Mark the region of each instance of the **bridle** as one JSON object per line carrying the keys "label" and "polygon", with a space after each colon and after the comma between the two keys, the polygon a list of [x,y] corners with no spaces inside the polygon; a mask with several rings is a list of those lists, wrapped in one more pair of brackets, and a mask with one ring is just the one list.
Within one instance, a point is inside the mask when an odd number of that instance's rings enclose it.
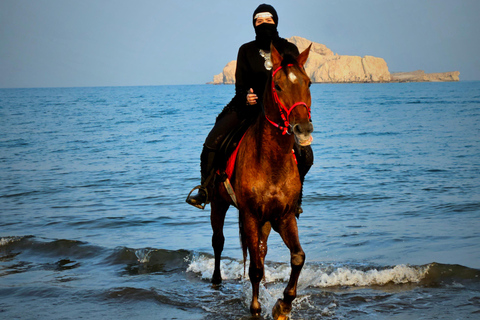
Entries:
{"label": "bridle", "polygon": [[[289,117],[293,109],[298,106],[302,105],[306,107],[309,115],[309,119],[311,120],[311,108],[304,102],[297,102],[293,104],[290,108],[287,108],[280,100],[277,92],[275,88],[275,84],[274,80],[275,74],[284,67],[280,66],[272,72],[272,81],[271,85],[273,97],[275,102],[279,108],[280,114],[283,121],[283,125],[274,122],[268,118],[266,114],[265,115],[266,119],[273,125],[282,131],[282,135],[288,134],[291,135],[293,131],[293,128],[289,121]],[[287,67],[293,66],[293,64],[288,64]]]}

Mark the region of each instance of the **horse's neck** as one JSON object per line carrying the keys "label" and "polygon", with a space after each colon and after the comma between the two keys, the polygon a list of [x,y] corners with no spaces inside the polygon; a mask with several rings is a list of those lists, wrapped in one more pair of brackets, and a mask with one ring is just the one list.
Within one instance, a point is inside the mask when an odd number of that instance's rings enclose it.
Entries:
{"label": "horse's neck", "polygon": [[267,121],[264,115],[261,115],[257,123],[258,127],[258,133],[255,139],[256,141],[256,150],[260,151],[259,157],[263,163],[275,162],[277,165],[282,161],[286,162],[291,160],[291,153],[293,148],[294,140],[293,136],[289,135],[282,135],[282,131]]}
{"label": "horse's neck", "polygon": [[255,124],[253,129],[254,135],[254,147],[251,152],[258,162],[259,166],[266,169],[271,168],[273,169],[284,165],[293,159],[291,155],[294,143],[294,137],[291,135],[282,135],[282,131],[267,120],[265,114],[267,114],[270,119],[280,121],[280,115],[278,107],[274,101],[271,89],[267,86],[264,96],[263,102],[264,104],[264,112],[261,113]]}

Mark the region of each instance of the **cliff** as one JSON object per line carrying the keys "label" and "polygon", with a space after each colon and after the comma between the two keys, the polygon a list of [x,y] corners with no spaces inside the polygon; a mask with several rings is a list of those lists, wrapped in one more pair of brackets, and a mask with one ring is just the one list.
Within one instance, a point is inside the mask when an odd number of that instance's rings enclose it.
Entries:
{"label": "cliff", "polygon": [[[390,74],[386,63],[384,59],[371,56],[367,56],[363,57],[342,55],[335,54],[323,44],[313,43],[309,58],[305,66],[305,70],[313,82],[320,83],[324,82],[335,83],[360,82],[383,82],[390,81]],[[311,42],[303,38],[295,36],[287,39],[298,47],[300,52],[306,49]]]}
{"label": "cliff", "polygon": [[[323,44],[312,42],[304,38],[295,36],[287,39],[296,45],[301,53],[305,49],[312,43],[312,48],[307,62],[305,66],[306,71],[313,83],[335,83],[396,82],[419,81],[459,81],[459,72],[434,73],[428,74],[421,70],[412,72],[390,73],[386,61],[382,58],[367,56],[362,57],[358,56],[339,55],[334,53]],[[235,74],[236,62],[235,60],[228,63],[220,74],[214,76],[214,80],[210,84],[235,84]]]}
{"label": "cliff", "polygon": [[215,75],[212,84],[234,84],[235,82],[235,78],[236,60],[232,60],[234,61],[231,61],[224,67],[223,72],[217,75]]}

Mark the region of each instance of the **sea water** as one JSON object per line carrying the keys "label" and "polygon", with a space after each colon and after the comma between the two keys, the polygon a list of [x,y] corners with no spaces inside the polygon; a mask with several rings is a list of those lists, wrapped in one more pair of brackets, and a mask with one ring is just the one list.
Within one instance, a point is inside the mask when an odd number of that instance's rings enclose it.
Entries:
{"label": "sea water", "polygon": [[[226,241],[222,264],[223,286],[213,288],[209,282],[213,269],[209,207],[203,211],[187,205],[184,200],[190,189],[199,184],[199,156],[203,142],[217,115],[234,94],[234,86],[195,85],[184,86],[17,89],[0,89],[0,292],[0,318],[37,319],[175,319],[236,319],[248,317],[251,287],[244,269],[238,235],[238,212],[232,207],[227,214],[225,229]],[[303,213],[298,221],[300,238],[307,260],[299,280],[298,294],[292,313],[292,319],[478,319],[480,312],[480,82],[452,82],[448,83],[316,84],[311,87],[315,163],[305,179]],[[290,273],[288,250],[278,235],[272,232],[261,291],[262,315],[268,319],[271,307],[282,294]]]}

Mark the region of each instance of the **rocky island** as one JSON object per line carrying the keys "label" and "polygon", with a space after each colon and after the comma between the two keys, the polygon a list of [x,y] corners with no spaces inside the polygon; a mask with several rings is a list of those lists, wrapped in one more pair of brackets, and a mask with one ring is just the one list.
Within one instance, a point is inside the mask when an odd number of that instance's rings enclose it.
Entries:
{"label": "rocky island", "polygon": [[[382,58],[367,56],[362,57],[358,56],[339,55],[333,52],[323,44],[313,42],[301,37],[295,36],[287,39],[287,40],[295,44],[301,53],[305,49],[312,43],[312,48],[307,62],[305,66],[306,71],[313,83],[368,83],[401,82],[455,81],[459,81],[459,71],[440,73],[426,73],[422,70],[408,72],[390,73],[386,61]],[[236,62],[235,60],[228,63],[220,74],[214,76],[214,80],[208,84],[235,84],[235,74]]]}

